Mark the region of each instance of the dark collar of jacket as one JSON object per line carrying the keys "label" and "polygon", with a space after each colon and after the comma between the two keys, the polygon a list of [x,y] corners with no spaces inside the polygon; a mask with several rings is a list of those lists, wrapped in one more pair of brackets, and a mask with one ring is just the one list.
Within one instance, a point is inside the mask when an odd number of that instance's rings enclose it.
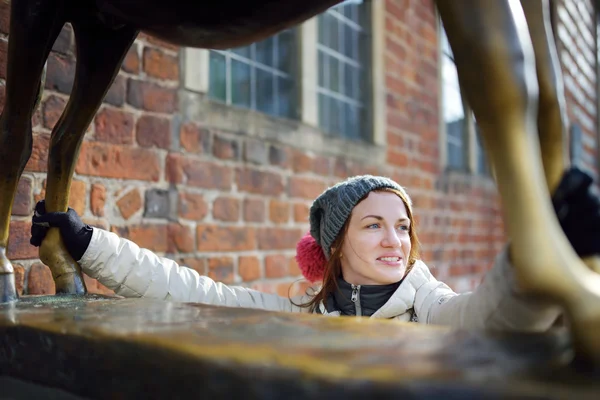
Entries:
{"label": "dark collar of jacket", "polygon": [[338,289],[329,296],[325,304],[327,312],[339,311],[341,315],[355,316],[358,315],[369,317],[383,306],[397,290],[402,281],[386,285],[352,285],[348,283],[341,277],[337,279]]}

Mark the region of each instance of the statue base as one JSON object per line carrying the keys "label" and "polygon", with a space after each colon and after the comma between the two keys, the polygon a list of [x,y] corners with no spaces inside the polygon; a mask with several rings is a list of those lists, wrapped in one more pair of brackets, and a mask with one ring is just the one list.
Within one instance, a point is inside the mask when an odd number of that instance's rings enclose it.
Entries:
{"label": "statue base", "polygon": [[417,399],[463,398],[494,399],[600,399],[600,374],[587,367],[574,365],[568,333],[559,329],[546,334],[495,333],[459,330],[392,321],[271,312],[144,299],[125,299],[96,295],[64,296],[22,296],[18,302],[0,305],[0,392],[22,393],[27,399],[27,391],[44,390],[62,394],[64,399],[146,398],[273,399],[335,399],[374,398]]}

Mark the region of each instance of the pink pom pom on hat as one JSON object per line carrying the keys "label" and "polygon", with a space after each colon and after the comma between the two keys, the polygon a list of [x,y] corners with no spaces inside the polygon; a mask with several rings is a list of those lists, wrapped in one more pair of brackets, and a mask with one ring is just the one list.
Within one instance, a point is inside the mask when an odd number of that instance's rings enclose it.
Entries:
{"label": "pink pom pom on hat", "polygon": [[303,275],[311,283],[322,280],[324,274],[327,261],[321,247],[311,235],[308,231],[297,244],[297,249],[296,260]]}

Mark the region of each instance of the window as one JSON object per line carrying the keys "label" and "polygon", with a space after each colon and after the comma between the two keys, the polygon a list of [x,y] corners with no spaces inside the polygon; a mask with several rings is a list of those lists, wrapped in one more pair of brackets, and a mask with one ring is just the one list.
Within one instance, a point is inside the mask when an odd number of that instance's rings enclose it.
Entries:
{"label": "window", "polygon": [[446,34],[440,19],[440,38],[442,97],[442,112],[445,134],[446,160],[446,169],[473,172],[483,175],[489,175],[489,169],[481,139],[479,130],[472,112],[462,95],[456,67],[452,51]]}
{"label": "window", "polygon": [[331,135],[337,135],[351,139],[359,139],[364,134],[367,117],[369,99],[368,90],[370,66],[369,48],[368,44],[371,36],[369,26],[370,17],[368,3],[362,0],[347,0],[339,5],[331,8],[318,16],[318,40],[317,44],[318,60],[318,80],[317,84],[318,102],[318,124],[321,129]]}
{"label": "window", "polygon": [[230,104],[255,110],[276,116],[290,118],[297,118],[297,80],[295,71],[297,62],[296,51],[297,53],[296,29],[292,28],[279,33],[264,40],[250,45],[224,51],[210,50],[209,73],[210,78],[209,87],[209,97]]}

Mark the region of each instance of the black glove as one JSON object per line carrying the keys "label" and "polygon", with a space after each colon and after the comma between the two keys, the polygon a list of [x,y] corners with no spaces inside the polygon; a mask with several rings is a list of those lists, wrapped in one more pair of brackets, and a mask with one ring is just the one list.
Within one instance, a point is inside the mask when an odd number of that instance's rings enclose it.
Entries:
{"label": "black glove", "polygon": [[593,185],[593,177],[576,167],[572,167],[565,172],[552,198],[555,211],[563,230],[577,254],[581,257],[600,255],[600,196]]}
{"label": "black glove", "polygon": [[44,199],[36,204],[34,216],[32,217],[31,236],[30,243],[36,247],[40,246],[49,228],[52,227],[59,228],[62,239],[68,252],[75,261],[79,261],[87,249],[91,240],[93,232],[93,228],[88,225],[84,224],[76,212],[72,208],[68,208],[68,212],[58,212],[46,213]]}

